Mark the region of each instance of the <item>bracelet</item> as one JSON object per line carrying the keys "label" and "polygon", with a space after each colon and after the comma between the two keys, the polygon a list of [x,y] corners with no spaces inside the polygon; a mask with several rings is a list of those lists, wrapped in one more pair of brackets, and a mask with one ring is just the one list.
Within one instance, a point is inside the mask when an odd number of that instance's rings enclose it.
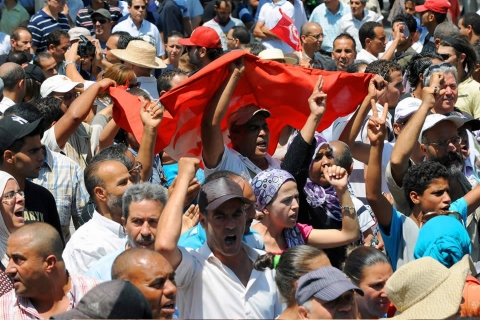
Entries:
{"label": "bracelet", "polygon": [[346,210],[353,212],[355,212],[355,207],[351,206],[353,207],[345,206],[341,206],[341,209]]}
{"label": "bracelet", "polygon": [[76,62],[72,60],[73,61],[69,61],[65,62],[65,67],[69,65],[70,64],[75,64]]}

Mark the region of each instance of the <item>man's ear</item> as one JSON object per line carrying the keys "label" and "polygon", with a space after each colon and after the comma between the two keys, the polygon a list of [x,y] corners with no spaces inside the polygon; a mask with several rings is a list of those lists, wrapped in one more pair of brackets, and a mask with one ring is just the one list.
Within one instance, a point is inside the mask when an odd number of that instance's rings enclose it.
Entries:
{"label": "man's ear", "polygon": [[57,262],[57,257],[56,259],[55,255],[51,254],[52,255],[47,256],[44,263],[46,264],[46,266],[45,270],[47,273],[51,273],[54,269]]}
{"label": "man's ear", "polygon": [[52,44],[50,44],[47,49],[47,51],[53,51],[55,48],[56,47]]}
{"label": "man's ear", "polygon": [[411,191],[409,195],[410,198],[412,202],[416,205],[418,205],[420,203],[419,194],[415,191]]}
{"label": "man's ear", "polygon": [[202,58],[206,56],[207,52],[207,49],[204,47],[200,47],[198,51],[199,52],[199,56]]}
{"label": "man's ear", "polygon": [[303,306],[298,306],[298,315],[299,319],[309,319],[308,314],[308,313],[307,309]]}
{"label": "man's ear", "polygon": [[461,53],[458,61],[463,65],[464,62],[466,58],[466,54],[465,53]]}
{"label": "man's ear", "polygon": [[14,160],[13,161],[14,153],[14,152],[10,150],[6,150],[6,152],[5,150],[3,155],[4,159],[4,162],[7,163],[12,164]]}
{"label": "man's ear", "polygon": [[199,221],[203,229],[206,229],[206,218],[204,214],[200,212],[199,217]]}
{"label": "man's ear", "polygon": [[426,146],[422,143],[421,142],[420,147],[422,154],[424,154],[426,157],[427,153],[427,146]]}
{"label": "man's ear", "polygon": [[101,187],[97,186],[98,187],[95,187],[93,191],[94,191],[94,195],[101,201],[106,202],[108,200],[107,197],[107,193],[105,189]]}

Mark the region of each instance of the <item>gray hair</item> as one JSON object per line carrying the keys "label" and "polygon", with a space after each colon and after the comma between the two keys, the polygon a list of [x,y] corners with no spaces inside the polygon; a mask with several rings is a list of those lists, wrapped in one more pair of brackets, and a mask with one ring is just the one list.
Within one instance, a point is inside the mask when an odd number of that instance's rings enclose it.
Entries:
{"label": "gray hair", "polygon": [[436,27],[433,34],[434,39],[440,38],[441,39],[454,35],[460,35],[460,32],[458,27],[454,24],[448,21],[444,21],[436,26]]}
{"label": "gray hair", "polygon": [[159,201],[164,207],[168,197],[168,190],[164,187],[160,185],[147,182],[148,183],[137,184],[127,188],[122,198],[122,214],[125,220],[127,220],[129,215],[129,207],[132,202],[140,202],[144,200],[148,200]]}
{"label": "gray hair", "polygon": [[[439,72],[444,74],[449,73],[453,74],[458,85],[458,78],[457,69],[453,66],[442,65],[440,68],[434,70],[433,72]],[[430,70],[431,66],[429,68],[425,70],[424,75],[424,82],[423,80],[424,87],[428,87],[430,84],[431,71]]]}

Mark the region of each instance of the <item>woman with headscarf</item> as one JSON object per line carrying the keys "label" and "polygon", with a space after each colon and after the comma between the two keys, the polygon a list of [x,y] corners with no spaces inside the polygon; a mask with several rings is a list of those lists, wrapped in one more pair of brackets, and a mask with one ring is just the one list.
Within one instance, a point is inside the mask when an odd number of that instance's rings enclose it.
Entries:
{"label": "woman with headscarf", "polygon": [[4,171],[0,171],[0,189],[2,192],[0,207],[0,278],[0,296],[11,290],[13,287],[11,282],[4,272],[4,271],[8,264],[9,260],[7,253],[7,241],[11,233],[17,230],[24,225],[24,206],[25,200],[23,192],[20,189],[17,182],[14,177]]}

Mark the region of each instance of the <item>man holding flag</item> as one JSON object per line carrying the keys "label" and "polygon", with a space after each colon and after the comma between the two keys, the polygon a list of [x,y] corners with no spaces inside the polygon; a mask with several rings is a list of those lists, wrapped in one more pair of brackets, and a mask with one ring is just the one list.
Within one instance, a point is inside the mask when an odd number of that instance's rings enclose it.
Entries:
{"label": "man holding flag", "polygon": [[261,7],[257,24],[255,26],[253,33],[255,37],[262,39],[261,43],[268,48],[275,48],[280,49],[285,53],[289,53],[300,50],[300,43],[298,31],[293,21],[294,13],[294,8],[291,2],[286,0],[274,0],[265,4]]}

